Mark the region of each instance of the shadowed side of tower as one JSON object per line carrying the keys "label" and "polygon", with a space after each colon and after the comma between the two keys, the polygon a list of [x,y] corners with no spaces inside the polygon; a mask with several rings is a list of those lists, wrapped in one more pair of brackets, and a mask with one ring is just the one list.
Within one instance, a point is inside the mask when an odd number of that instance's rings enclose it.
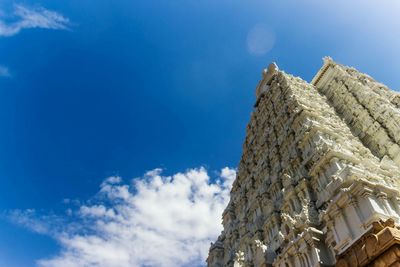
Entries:
{"label": "shadowed side of tower", "polygon": [[[354,83],[365,77],[353,69],[344,67],[328,59],[311,84],[280,71],[274,63],[263,73],[263,77],[256,89],[256,103],[249,123],[236,179],[231,192],[231,200],[223,214],[223,231],[216,242],[212,244],[207,261],[208,266],[276,266],[283,267],[334,266],[352,247],[375,227],[378,221],[391,219],[393,228],[400,218],[398,151],[397,133],[399,124],[388,121],[383,116],[397,115],[399,102],[396,94],[386,88],[382,94],[379,90],[377,83],[371,79],[370,84],[377,100],[371,101],[381,107],[383,102],[388,105],[381,109],[365,108],[372,105],[359,103],[366,97],[365,92],[351,92],[352,98],[360,98],[355,107],[366,109],[372,124],[379,122],[379,127],[368,135],[362,133],[367,131],[364,124],[365,118],[351,112],[347,100],[343,100],[350,89],[337,90],[334,85],[344,79],[355,79]],[[379,136],[384,128],[386,138],[383,145]],[[343,68],[344,74],[340,77],[335,68]],[[387,107],[393,108],[388,114]]]}

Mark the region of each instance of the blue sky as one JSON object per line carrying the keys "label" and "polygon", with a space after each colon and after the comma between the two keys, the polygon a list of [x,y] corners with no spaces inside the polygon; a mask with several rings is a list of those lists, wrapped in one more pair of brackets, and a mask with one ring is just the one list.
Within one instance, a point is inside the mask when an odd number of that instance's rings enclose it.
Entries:
{"label": "blue sky", "polygon": [[[38,266],[84,266],[82,262],[68,262],[67,253],[79,258],[83,255],[71,242],[88,232],[106,239],[103,231],[89,227],[88,221],[110,220],[106,209],[122,212],[117,207],[121,201],[140,214],[138,200],[143,192],[161,192],[172,183],[177,191],[180,171],[185,185],[193,185],[195,176],[204,182],[190,197],[212,191],[222,198],[201,198],[198,203],[206,205],[216,201],[221,205],[202,214],[217,216],[227,201],[225,181],[231,180],[231,173],[239,161],[247,123],[254,103],[254,92],[262,69],[275,60],[281,69],[310,81],[322,64],[321,57],[328,55],[340,62],[357,68],[394,89],[400,88],[399,16],[400,6],[396,1],[318,1],[216,0],[92,1],[73,0],[63,1],[0,1],[0,265],[13,267]],[[189,259],[167,258],[172,266],[199,263],[204,259],[204,244],[213,239],[220,229],[218,218],[214,226],[208,221],[201,225],[193,225],[193,229],[212,229],[202,236],[184,236],[178,240],[183,244],[187,238],[202,240],[193,251],[200,250]],[[141,266],[152,266],[151,256],[135,261],[128,261],[136,255],[127,254],[127,262]],[[128,195],[116,197],[107,193],[109,188],[118,191],[128,187]],[[97,265],[85,262],[86,266],[118,266],[113,258],[107,264]],[[136,227],[142,217],[136,215],[131,227]],[[125,241],[131,245],[140,240],[135,237]],[[107,177],[122,177],[108,184]],[[131,179],[145,183],[140,189]],[[169,198],[156,196],[161,201]],[[61,239],[61,233],[70,237]]]}

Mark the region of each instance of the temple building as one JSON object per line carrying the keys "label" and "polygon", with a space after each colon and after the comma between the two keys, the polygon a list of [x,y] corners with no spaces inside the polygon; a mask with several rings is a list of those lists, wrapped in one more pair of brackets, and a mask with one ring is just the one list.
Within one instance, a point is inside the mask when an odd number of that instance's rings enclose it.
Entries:
{"label": "temple building", "polygon": [[256,90],[256,101],[248,126],[241,159],[238,167],[237,176],[232,188],[230,201],[222,215],[223,230],[217,240],[211,244],[207,261],[209,267],[233,266],[238,267],[305,267],[328,266],[352,267],[365,266],[381,267],[386,266],[400,266],[400,95],[356,69],[339,64],[325,57],[323,66],[310,83],[279,70],[275,64],[271,64],[264,72]]}

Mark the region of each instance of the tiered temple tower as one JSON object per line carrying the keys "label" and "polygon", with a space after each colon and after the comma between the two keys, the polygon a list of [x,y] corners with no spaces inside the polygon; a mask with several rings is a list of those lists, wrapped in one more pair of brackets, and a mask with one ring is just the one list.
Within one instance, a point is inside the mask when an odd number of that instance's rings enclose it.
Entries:
{"label": "tiered temple tower", "polygon": [[230,266],[238,267],[253,266],[296,267],[329,266],[353,267],[362,266],[400,266],[400,146],[400,95],[368,76],[352,68],[341,65],[325,57],[324,64],[311,83],[285,73],[272,64],[265,70],[256,90],[256,101],[247,130],[247,134],[236,178],[232,188],[230,201],[222,216],[224,229],[216,242],[211,245],[207,262],[209,267]]}

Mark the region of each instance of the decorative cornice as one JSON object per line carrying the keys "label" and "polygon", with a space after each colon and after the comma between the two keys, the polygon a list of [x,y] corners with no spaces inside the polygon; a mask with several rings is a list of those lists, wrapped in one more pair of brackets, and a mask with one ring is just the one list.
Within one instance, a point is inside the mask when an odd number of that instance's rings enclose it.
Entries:
{"label": "decorative cornice", "polygon": [[370,231],[366,233],[341,254],[337,256],[337,260],[336,267],[353,267],[376,266],[394,266],[393,263],[400,261],[400,250],[398,246],[400,245],[400,232],[399,227],[395,225],[393,219],[389,219],[385,221],[374,222]]}

